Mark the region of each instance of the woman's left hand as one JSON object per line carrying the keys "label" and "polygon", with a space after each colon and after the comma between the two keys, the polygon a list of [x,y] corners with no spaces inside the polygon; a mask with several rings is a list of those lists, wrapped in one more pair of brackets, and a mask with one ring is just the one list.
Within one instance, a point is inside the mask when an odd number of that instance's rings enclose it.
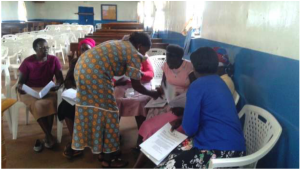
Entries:
{"label": "woman's left hand", "polygon": [[62,85],[56,85],[49,90],[51,91],[57,91],[60,87]]}

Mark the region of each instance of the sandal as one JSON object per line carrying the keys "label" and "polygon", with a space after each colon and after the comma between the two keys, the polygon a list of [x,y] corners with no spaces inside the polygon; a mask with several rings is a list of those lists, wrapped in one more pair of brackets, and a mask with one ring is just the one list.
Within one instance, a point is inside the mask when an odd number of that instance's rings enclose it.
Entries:
{"label": "sandal", "polygon": [[104,160],[104,154],[102,153],[100,153],[98,157],[98,161],[101,162]]}
{"label": "sandal", "polygon": [[72,159],[73,157],[77,157],[82,155],[83,153],[83,151],[81,151],[73,150],[71,147],[71,143],[68,143],[65,147],[63,154],[63,156],[69,159]]}
{"label": "sandal", "polygon": [[[115,158],[111,160],[110,161],[104,160],[103,160],[102,164],[102,168],[123,168],[127,166],[128,165],[128,161],[125,161],[120,158]],[[103,162],[107,163],[109,165],[104,165]],[[121,164],[118,165],[118,163],[119,163]],[[116,162],[117,164],[115,164]]]}

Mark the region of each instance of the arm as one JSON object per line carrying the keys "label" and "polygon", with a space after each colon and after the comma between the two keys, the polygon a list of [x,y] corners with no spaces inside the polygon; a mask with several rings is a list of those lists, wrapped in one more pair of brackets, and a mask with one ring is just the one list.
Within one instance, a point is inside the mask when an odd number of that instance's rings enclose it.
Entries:
{"label": "arm", "polygon": [[189,88],[188,92],[187,93],[187,99],[186,106],[184,110],[182,125],[183,128],[185,132],[189,137],[193,136],[198,132],[200,123],[200,116],[201,104],[201,100],[202,96],[197,93],[196,94],[193,90],[193,88]]}
{"label": "arm", "polygon": [[56,91],[60,88],[63,83],[64,79],[63,81],[63,77],[62,70],[56,70],[55,73],[56,81],[56,85],[49,90],[54,91]]}
{"label": "arm", "polygon": [[154,73],[153,68],[151,64],[148,59],[142,63],[141,71],[142,75],[142,79],[143,81],[147,81],[147,82],[151,81],[154,76]]}
{"label": "arm", "polygon": [[155,99],[156,99],[162,95],[157,91],[151,91],[146,89],[140,82],[140,80],[131,79],[131,82],[133,89],[142,94],[147,95]]}
{"label": "arm", "polygon": [[57,58],[55,58],[55,62],[54,63],[56,68],[54,73],[56,80],[56,85],[49,90],[53,91],[57,91],[63,83],[64,81],[63,77],[62,70],[61,66]]}
{"label": "arm", "polygon": [[21,72],[19,74],[19,79],[17,87],[18,92],[21,94],[26,94],[26,92],[22,90],[23,83],[24,85],[27,81],[27,76],[25,75]]}

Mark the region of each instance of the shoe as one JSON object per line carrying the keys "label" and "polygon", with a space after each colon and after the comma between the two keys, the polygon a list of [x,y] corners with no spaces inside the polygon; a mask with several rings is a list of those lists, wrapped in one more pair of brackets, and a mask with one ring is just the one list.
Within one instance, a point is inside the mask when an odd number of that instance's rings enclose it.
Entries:
{"label": "shoe", "polygon": [[43,148],[43,146],[42,142],[38,139],[38,141],[37,139],[33,148],[34,151],[37,152],[41,152]]}

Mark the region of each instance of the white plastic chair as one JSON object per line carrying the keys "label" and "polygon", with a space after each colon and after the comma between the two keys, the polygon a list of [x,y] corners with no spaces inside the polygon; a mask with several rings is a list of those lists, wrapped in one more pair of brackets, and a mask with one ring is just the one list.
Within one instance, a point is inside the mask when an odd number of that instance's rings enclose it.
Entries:
{"label": "white plastic chair", "polygon": [[70,25],[78,25],[78,23],[73,23]]}
{"label": "white plastic chair", "polygon": [[151,48],[147,53],[148,56],[161,55],[166,55],[166,50],[165,49],[155,48]]}
{"label": "white plastic chair", "polygon": [[65,64],[65,60],[64,56],[63,47],[62,45],[57,42],[59,41],[55,41],[54,45],[52,47],[53,51],[54,49],[53,53],[55,54],[60,53],[62,57],[64,66]]}
{"label": "white plastic chair", "polygon": [[163,72],[161,68],[164,63],[166,59],[166,56],[164,55],[156,55],[154,56],[148,57],[148,59],[149,59],[154,71],[154,76],[152,80],[151,79],[151,83],[152,89],[154,89],[158,86],[161,85],[162,78],[163,76]]}
{"label": "white plastic chair", "polygon": [[[1,76],[3,71],[4,71],[5,77],[5,90],[6,94],[1,94],[1,98],[9,98],[11,97],[10,90],[11,81],[9,72],[8,67],[8,65],[2,64],[1,65]],[[5,117],[7,121],[10,133],[12,133],[12,125],[11,121],[12,123],[11,116],[11,109],[9,109],[4,113],[5,115]]]}
{"label": "white plastic chair", "polygon": [[234,100],[235,104],[236,106],[240,98],[239,94],[238,94],[236,90],[233,95]]}
{"label": "white plastic chair", "polygon": [[246,156],[242,157],[234,158],[223,158],[211,159],[210,162],[209,168],[236,167],[251,168],[255,168],[258,161],[266,155],[274,146],[277,142],[282,132],[282,128],[278,122],[271,113],[263,109],[256,106],[250,105],[245,105],[239,114],[239,119],[245,115],[244,134],[246,141]]}
{"label": "white plastic chair", "polygon": [[[19,101],[16,102],[11,108],[11,112],[12,132],[14,141],[16,138],[17,140],[18,125],[19,113],[19,109],[23,107],[27,108],[26,109],[26,125],[28,125],[29,115],[29,109],[23,102]],[[62,134],[63,122],[59,121],[58,117],[56,114],[57,124],[57,137],[58,143],[61,143]],[[11,89],[11,98],[17,99],[16,86],[17,88],[18,81],[18,79],[16,83]],[[58,103],[60,103],[62,99],[61,100],[61,95],[62,91],[60,88],[57,93],[58,97]]]}
{"label": "white plastic chair", "polygon": [[96,26],[96,28],[97,30],[102,28],[102,24],[101,23],[97,23]]}

